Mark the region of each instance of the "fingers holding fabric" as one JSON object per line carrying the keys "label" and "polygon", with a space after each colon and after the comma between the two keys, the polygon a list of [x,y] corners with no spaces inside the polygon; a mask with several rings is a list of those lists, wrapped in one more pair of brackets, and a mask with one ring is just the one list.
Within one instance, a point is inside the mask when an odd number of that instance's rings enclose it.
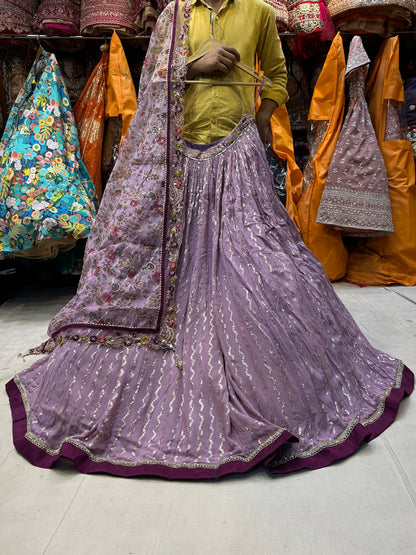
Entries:
{"label": "fingers holding fabric", "polygon": [[199,74],[209,74],[219,72],[223,74],[227,74],[236,62],[240,61],[240,54],[235,48],[226,46],[218,46],[206,54],[189,65],[187,75],[187,79],[192,79]]}

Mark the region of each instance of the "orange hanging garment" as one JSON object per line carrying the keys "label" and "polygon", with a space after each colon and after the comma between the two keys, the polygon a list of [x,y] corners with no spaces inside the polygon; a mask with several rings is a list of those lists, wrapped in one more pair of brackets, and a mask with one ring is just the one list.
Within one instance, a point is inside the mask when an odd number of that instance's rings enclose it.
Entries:
{"label": "orange hanging garment", "polygon": [[122,116],[122,131],[120,144],[122,143],[135,112],[137,103],[135,87],[121,41],[116,32],[114,31],[111,39],[106,94],[106,118]]}
{"label": "orange hanging garment", "polygon": [[90,176],[93,181],[96,191],[98,200],[101,201],[102,191],[101,161],[104,132],[105,110],[105,92],[107,76],[109,55],[108,51],[104,51],[100,61],[92,73],[85,87],[73,109],[74,115],[77,125],[79,136],[80,149],[81,155]]}
{"label": "orange hanging garment", "polygon": [[[285,103],[275,109],[271,118],[270,122],[272,137],[272,144],[273,150],[279,158],[286,161],[286,208],[290,216],[300,230],[297,204],[302,194],[303,175],[295,160],[292,132],[288,113]],[[261,65],[259,60],[256,65],[257,72],[262,76]],[[256,111],[259,109],[261,102],[260,98],[257,98],[256,107]]]}
{"label": "orange hanging garment", "polygon": [[288,113],[285,105],[280,105],[274,112],[271,119],[271,126],[274,152],[282,159],[286,160],[286,209],[298,228],[300,228],[297,206],[297,204],[302,194],[302,186],[303,178],[302,173],[295,160],[293,144],[293,140]]}
{"label": "orange hanging garment", "polygon": [[310,184],[297,204],[301,234],[306,245],[321,262],[329,279],[336,280],[343,278],[346,274],[348,259],[348,253],[343,243],[341,233],[328,225],[315,223],[316,218],[331,161],[342,125],[345,101],[344,94],[345,59],[342,38],[338,32],[332,43],[322,70],[315,87],[311,103],[308,119],[313,120],[317,131],[315,135],[315,142],[320,141],[316,146],[312,161],[313,172]]}
{"label": "orange hanging garment", "polygon": [[380,285],[399,284],[411,286],[416,284],[416,200],[415,167],[411,143],[403,139],[387,140],[394,132],[394,104],[392,113],[389,109],[389,103],[402,104],[404,100],[403,85],[399,69],[399,41],[397,36],[384,41],[372,68],[368,81],[369,109],[386,167],[388,179],[394,231],[391,235],[361,240],[350,255],[348,266],[347,280],[366,285]]}

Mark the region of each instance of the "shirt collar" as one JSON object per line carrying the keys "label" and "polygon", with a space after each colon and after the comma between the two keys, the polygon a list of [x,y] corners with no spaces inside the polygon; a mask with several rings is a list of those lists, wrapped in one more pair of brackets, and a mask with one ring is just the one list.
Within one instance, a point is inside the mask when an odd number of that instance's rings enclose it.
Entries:
{"label": "shirt collar", "polygon": [[[197,4],[203,4],[208,6],[204,0],[192,0],[191,2],[191,6],[193,6]],[[235,0],[225,0],[223,6],[229,3],[234,3]]]}

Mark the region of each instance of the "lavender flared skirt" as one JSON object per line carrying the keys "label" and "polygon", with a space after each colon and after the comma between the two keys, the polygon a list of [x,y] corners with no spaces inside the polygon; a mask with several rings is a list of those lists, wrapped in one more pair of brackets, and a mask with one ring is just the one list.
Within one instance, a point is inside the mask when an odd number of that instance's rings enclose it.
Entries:
{"label": "lavender flared skirt", "polygon": [[211,478],[234,472],[245,472],[261,463],[270,473],[283,473],[303,468],[319,468],[354,453],[363,442],[374,438],[394,421],[400,401],[413,390],[413,374],[400,361],[371,347],[333,290],[319,262],[304,245],[293,222],[275,194],[264,151],[253,118],[246,115],[229,136],[204,150],[183,146],[183,173],[186,186],[184,233],[178,270],[176,350],[151,350],[135,344],[116,348],[105,345],[67,341],[7,383],[14,421],[14,440],[17,449],[34,464],[49,468],[60,456],[72,459],[81,472],[104,472],[125,476],[149,474],[173,478]]}

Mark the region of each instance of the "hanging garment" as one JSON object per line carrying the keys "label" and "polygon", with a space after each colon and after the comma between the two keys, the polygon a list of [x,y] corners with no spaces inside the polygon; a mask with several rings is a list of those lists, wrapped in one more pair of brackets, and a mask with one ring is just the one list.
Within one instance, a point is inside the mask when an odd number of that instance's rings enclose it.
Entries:
{"label": "hanging garment", "polygon": [[404,99],[403,86],[399,69],[399,41],[397,36],[384,41],[373,64],[368,83],[369,109],[385,164],[389,183],[389,192],[393,219],[394,233],[385,237],[362,239],[350,254],[348,265],[347,279],[357,283],[369,285],[386,285],[393,284],[416,285],[416,203],[415,166],[411,142],[402,139],[397,110],[398,105],[403,104]]}
{"label": "hanging garment", "polygon": [[79,135],[80,151],[82,159],[94,184],[97,195],[98,201],[101,201],[102,193],[102,184],[101,167],[102,149],[104,134],[105,112],[105,91],[107,78],[109,54],[108,51],[104,51],[100,61],[92,73],[81,95],[75,105],[73,109]]}
{"label": "hanging garment", "polygon": [[114,32],[110,44],[108,69],[105,93],[105,127],[101,166],[104,186],[110,176],[118,157],[120,148],[136,109],[137,102],[136,97],[136,92],[122,44],[116,32]]}
{"label": "hanging garment", "polygon": [[29,34],[32,30],[31,24],[39,4],[39,0],[0,0],[0,33],[11,34]]}
{"label": "hanging garment", "polygon": [[365,81],[370,61],[365,51],[360,37],[354,36],[350,45],[346,75],[349,87],[349,106],[330,165],[316,220],[316,222],[333,226],[345,235],[360,236],[385,235],[393,232],[393,226],[386,169],[373,127],[365,98]]}
{"label": "hanging garment", "polygon": [[308,73],[305,68],[307,62],[303,62],[296,59],[289,49],[285,54],[288,73],[287,88],[289,98],[286,104],[287,110],[289,114],[290,122],[292,131],[302,131],[306,129],[308,124],[308,112],[311,100],[310,87],[308,76],[310,69],[310,62],[308,65]]}
{"label": "hanging garment", "polygon": [[345,62],[341,35],[337,34],[328,53],[324,66],[315,87],[308,117],[313,127],[313,147],[310,158],[304,173],[304,182],[306,182],[306,189],[298,203],[299,220],[302,238],[307,246],[323,264],[327,275],[330,280],[337,280],[345,276],[348,258],[348,253],[342,241],[341,233],[329,226],[315,222],[322,194],[328,174],[329,167],[336,145],[341,128],[344,110],[344,84]]}
{"label": "hanging garment", "polygon": [[105,118],[121,116],[122,122],[122,133],[121,142],[123,141],[135,112],[137,104],[135,87],[131,75],[129,67],[120,38],[116,32],[113,32],[110,45],[109,54],[108,73],[106,87]]}
{"label": "hanging garment", "polygon": [[285,206],[289,214],[300,230],[300,226],[297,205],[302,194],[302,183],[303,179],[301,171],[296,163],[294,152],[293,140],[289,118],[285,104],[277,108],[273,114],[271,119],[272,143],[274,152],[282,159],[286,161],[286,201]]}
{"label": "hanging garment", "polygon": [[416,76],[412,76],[406,80],[404,92],[405,100],[405,108],[404,113],[405,125],[406,139],[410,141],[412,145],[414,158],[416,158]]}
{"label": "hanging garment", "polygon": [[80,10],[81,0],[41,0],[40,4],[32,23],[35,30],[50,35],[79,35],[80,29]]}
{"label": "hanging garment", "polygon": [[134,12],[135,0],[111,0],[111,3],[107,0],[81,0],[80,30],[82,35],[99,35],[112,33],[115,29],[122,36],[135,35],[134,22]]}
{"label": "hanging garment", "polygon": [[275,194],[263,146],[252,115],[245,115],[227,137],[209,145],[190,145],[181,139],[183,90],[186,71],[186,39],[192,3],[170,3],[157,22],[143,70],[138,107],[109,182],[87,246],[85,262],[77,295],[50,323],[51,340],[43,348],[50,353],[7,384],[13,412],[15,446],[34,464],[49,468],[60,456],[71,458],[82,472],[102,471],[123,476],[146,474],[175,478],[206,478],[246,471],[262,463],[273,474],[324,466],[354,452],[361,444],[382,432],[394,420],[400,400],[413,389],[413,375],[400,361],[371,347],[336,295],[317,260],[304,245],[290,217]]}
{"label": "hanging garment", "polygon": [[43,51],[39,59],[35,61],[10,114],[0,145],[0,177],[1,187],[0,210],[0,253],[2,257],[12,255],[39,258],[48,258],[54,256],[61,249],[71,248],[77,239],[88,236],[95,213],[94,203],[96,194],[84,165],[80,159],[76,128],[68,96],[54,55]]}
{"label": "hanging garment", "polygon": [[[80,52],[59,52],[57,55],[59,66],[71,104],[72,106],[76,103],[85,87],[91,74],[96,66],[99,59],[99,55],[94,49],[85,49],[80,56]],[[52,42],[56,43],[55,38]],[[73,43],[78,41],[69,41]]]}
{"label": "hanging garment", "polygon": [[19,44],[0,51],[0,65],[3,78],[4,96],[6,115],[4,125],[6,125],[7,117],[10,112],[19,93],[23,86],[32,65],[35,55],[32,50]]}

